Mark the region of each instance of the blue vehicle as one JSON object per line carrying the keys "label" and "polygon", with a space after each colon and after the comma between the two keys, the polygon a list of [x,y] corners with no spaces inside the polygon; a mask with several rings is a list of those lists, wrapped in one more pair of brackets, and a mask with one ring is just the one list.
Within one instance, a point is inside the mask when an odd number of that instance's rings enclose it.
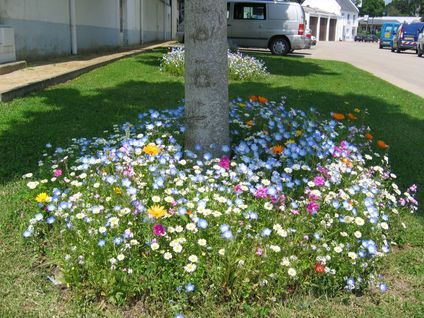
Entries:
{"label": "blue vehicle", "polygon": [[385,47],[392,47],[393,45],[393,36],[400,24],[399,22],[385,22],[382,27],[381,29],[380,40],[379,48],[381,49]]}
{"label": "blue vehicle", "polygon": [[417,51],[417,47],[418,35],[424,28],[424,22],[414,22],[409,24],[405,23],[401,24],[396,32],[393,37],[391,49],[392,53],[393,52],[401,53],[401,51],[408,50],[412,50]]}

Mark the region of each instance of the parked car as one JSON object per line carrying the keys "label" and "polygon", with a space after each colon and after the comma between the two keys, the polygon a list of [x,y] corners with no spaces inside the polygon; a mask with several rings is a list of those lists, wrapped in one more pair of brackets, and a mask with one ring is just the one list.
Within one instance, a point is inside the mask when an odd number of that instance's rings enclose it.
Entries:
{"label": "parked car", "polygon": [[[299,3],[268,0],[232,0],[227,2],[227,36],[230,48],[238,47],[261,48],[267,48],[275,55],[286,55],[290,52],[305,48],[305,14],[303,8]],[[184,41],[184,31],[179,31],[178,36],[179,40]],[[183,26],[178,29],[182,30]]]}
{"label": "parked car", "polygon": [[418,57],[421,57],[424,53],[424,27],[419,34],[418,36],[417,45],[417,51]]}
{"label": "parked car", "polygon": [[379,48],[381,49],[385,47],[392,47],[393,45],[393,36],[400,24],[399,22],[385,22],[382,27],[381,30]]}
{"label": "parked car", "polygon": [[360,34],[356,35],[354,38],[354,41],[357,41],[362,42],[364,38],[364,36],[362,35],[358,35]]}
{"label": "parked car", "polygon": [[312,30],[310,29],[306,29],[305,34],[305,44],[304,48],[306,49],[310,49],[312,45]]}
{"label": "parked car", "polygon": [[414,22],[409,24],[405,23],[400,24],[397,30],[393,36],[393,42],[391,47],[391,51],[399,53],[405,50],[417,50],[417,45],[418,35],[424,27],[424,22]]}
{"label": "parked car", "polygon": [[363,39],[364,42],[378,42],[378,37],[374,34],[369,34],[371,35],[366,35]]}

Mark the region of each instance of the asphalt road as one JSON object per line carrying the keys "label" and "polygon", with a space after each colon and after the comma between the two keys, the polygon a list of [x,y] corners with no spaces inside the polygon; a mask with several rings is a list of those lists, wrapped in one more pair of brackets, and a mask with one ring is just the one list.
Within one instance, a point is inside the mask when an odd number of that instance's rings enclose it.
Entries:
{"label": "asphalt road", "polygon": [[343,61],[351,64],[393,84],[418,95],[424,98],[424,57],[419,58],[414,51],[405,51],[399,54],[391,52],[389,48],[379,49],[377,43],[349,42],[320,42],[310,50],[295,51],[295,54],[301,54],[308,58],[312,58]]}

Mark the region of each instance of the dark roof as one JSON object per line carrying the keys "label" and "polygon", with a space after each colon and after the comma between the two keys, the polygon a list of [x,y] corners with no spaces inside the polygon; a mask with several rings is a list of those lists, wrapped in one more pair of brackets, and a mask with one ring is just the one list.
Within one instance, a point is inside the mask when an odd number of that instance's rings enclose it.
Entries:
{"label": "dark roof", "polygon": [[341,7],[341,10],[344,11],[355,11],[359,12],[359,9],[351,2],[353,1],[347,0],[336,0]]}

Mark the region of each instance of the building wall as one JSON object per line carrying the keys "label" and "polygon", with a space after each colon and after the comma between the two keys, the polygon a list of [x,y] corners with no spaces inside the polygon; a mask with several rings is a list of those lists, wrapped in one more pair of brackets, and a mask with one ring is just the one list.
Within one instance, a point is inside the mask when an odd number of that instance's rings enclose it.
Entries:
{"label": "building wall", "polygon": [[71,44],[69,22],[69,5],[68,0],[57,0],[53,1],[49,0],[0,0],[0,24],[8,25],[14,28],[15,32],[15,42],[17,59],[38,59],[45,56],[62,55],[70,54],[71,48]]}
{"label": "building wall", "polygon": [[[77,48],[78,52],[101,50],[107,48],[115,48],[120,46],[133,45],[155,41],[168,40],[175,37],[177,27],[176,22],[178,18],[177,0],[80,0],[75,0]],[[15,31],[15,44],[18,59],[33,60],[55,56],[67,55],[71,54],[71,37],[69,0],[0,0],[0,24],[10,25]],[[122,26],[121,30],[121,18],[120,3],[123,3]],[[174,9],[171,11],[171,1]]]}
{"label": "building wall", "polygon": [[119,0],[76,0],[77,41],[78,45],[78,51],[88,51],[110,47],[116,47],[121,44],[119,26]]}

